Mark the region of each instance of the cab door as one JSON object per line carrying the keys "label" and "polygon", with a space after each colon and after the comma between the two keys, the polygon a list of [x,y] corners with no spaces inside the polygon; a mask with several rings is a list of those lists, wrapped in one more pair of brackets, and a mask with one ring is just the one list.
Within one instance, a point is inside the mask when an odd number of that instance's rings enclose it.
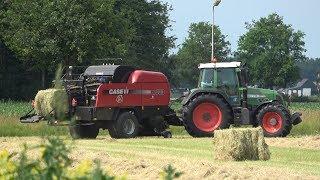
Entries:
{"label": "cab door", "polygon": [[240,106],[241,104],[241,99],[239,89],[239,81],[236,70],[235,68],[218,68],[217,71],[217,89],[227,94],[228,101],[230,102],[232,106]]}

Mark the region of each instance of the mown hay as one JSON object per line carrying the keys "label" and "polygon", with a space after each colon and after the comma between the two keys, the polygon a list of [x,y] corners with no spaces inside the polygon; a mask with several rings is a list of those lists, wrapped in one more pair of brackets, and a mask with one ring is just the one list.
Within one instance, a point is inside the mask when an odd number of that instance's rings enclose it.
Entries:
{"label": "mown hay", "polygon": [[37,114],[41,116],[48,117],[49,115],[53,115],[60,120],[64,118],[65,117],[65,113],[68,112],[68,98],[66,93],[65,90],[61,89],[48,89],[46,90],[42,90],[38,92],[35,98],[35,109]]}
{"label": "mown hay", "polygon": [[214,144],[215,159],[220,160],[242,161],[247,160],[270,160],[270,152],[268,146],[265,142],[262,129],[260,128],[240,128],[242,129],[237,129],[219,130],[215,131]]}

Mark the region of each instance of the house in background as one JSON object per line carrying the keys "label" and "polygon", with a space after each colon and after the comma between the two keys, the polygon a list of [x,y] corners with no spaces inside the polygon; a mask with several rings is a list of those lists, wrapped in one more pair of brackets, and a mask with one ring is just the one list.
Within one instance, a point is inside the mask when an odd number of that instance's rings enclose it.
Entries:
{"label": "house in background", "polygon": [[314,96],[312,95],[316,95],[320,92],[319,91],[317,84],[313,82],[308,79],[303,79],[302,81],[298,82],[296,86],[291,88],[286,89],[284,90],[285,94],[289,95],[290,96],[307,97]]}

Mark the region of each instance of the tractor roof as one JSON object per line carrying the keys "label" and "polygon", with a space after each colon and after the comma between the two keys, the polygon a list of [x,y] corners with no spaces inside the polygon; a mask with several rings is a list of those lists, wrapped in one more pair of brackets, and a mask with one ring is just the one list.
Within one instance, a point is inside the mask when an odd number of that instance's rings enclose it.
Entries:
{"label": "tractor roof", "polygon": [[240,67],[241,63],[242,62],[221,62],[217,63],[207,63],[201,64],[199,65],[199,69],[214,68],[235,68]]}

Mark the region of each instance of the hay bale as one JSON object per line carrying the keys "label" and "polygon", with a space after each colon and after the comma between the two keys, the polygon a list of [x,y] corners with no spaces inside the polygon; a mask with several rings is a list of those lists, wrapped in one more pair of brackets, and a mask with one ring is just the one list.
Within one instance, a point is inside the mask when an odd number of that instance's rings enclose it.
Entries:
{"label": "hay bale", "polygon": [[35,98],[35,102],[34,107],[35,105],[35,110],[38,115],[46,117],[50,115],[54,115],[56,118],[60,119],[65,117],[65,113],[68,112],[68,98],[65,90],[61,89],[49,89],[45,90],[42,90],[38,92]]}
{"label": "hay bale", "polygon": [[219,130],[215,131],[214,144],[215,159],[220,160],[242,161],[247,160],[270,160],[270,152],[268,146],[265,142],[262,129],[260,128],[242,128],[240,129],[235,129]]}

